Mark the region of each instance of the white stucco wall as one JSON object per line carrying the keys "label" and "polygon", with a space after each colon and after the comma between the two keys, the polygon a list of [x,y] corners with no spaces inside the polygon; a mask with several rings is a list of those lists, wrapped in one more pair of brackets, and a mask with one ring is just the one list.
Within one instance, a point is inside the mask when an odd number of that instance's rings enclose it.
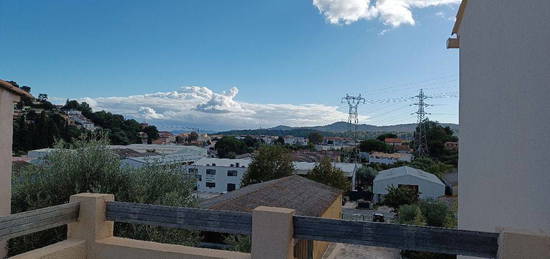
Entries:
{"label": "white stucco wall", "polygon": [[[11,213],[11,180],[12,158],[12,147],[13,125],[13,108],[14,102],[18,97],[0,87],[0,216],[4,216]],[[0,241],[0,258],[4,258],[6,254],[5,245],[5,241]]]}
{"label": "white stucco wall", "polygon": [[472,0],[468,2],[460,32],[460,110],[459,191],[459,228],[486,231],[496,231],[500,228],[507,228],[550,235],[550,156],[548,149],[550,142],[550,2],[546,0]]}
{"label": "white stucco wall", "polygon": [[[245,173],[248,168],[242,167],[216,166],[191,165],[186,167],[188,171],[190,167],[191,168],[196,168],[201,179],[197,179],[197,190],[200,192],[219,193],[223,193],[227,191],[227,184],[231,183],[235,185],[235,189],[240,189],[241,180]],[[211,169],[216,170],[216,175],[207,175],[206,172],[207,169]],[[233,170],[237,171],[237,176],[228,176],[227,173],[229,170]],[[211,182],[215,183],[215,188],[206,187],[206,182]]]}
{"label": "white stucco wall", "polygon": [[400,184],[405,185],[417,185],[420,193],[419,198],[422,199],[437,198],[445,194],[445,185],[442,183],[439,184],[416,177],[409,175],[405,175],[403,176],[380,180],[375,180],[373,183],[373,192],[376,198],[377,194],[381,194],[384,195],[388,193],[387,190],[388,187],[394,185],[392,186],[398,187]]}

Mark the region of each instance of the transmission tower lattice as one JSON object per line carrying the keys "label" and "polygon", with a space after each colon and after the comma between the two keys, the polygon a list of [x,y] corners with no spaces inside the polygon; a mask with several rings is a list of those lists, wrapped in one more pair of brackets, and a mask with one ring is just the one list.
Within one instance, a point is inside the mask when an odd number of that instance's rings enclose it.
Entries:
{"label": "transmission tower lattice", "polygon": [[351,157],[351,162],[357,162],[358,153],[357,144],[357,139],[358,137],[357,132],[359,120],[358,117],[358,111],[357,111],[359,104],[363,104],[367,101],[359,94],[358,96],[354,96],[348,94],[342,99],[342,103],[347,103],[349,108],[348,119],[349,131],[353,139],[354,149],[353,155]]}
{"label": "transmission tower lattice", "polygon": [[430,114],[425,111],[425,108],[431,106],[424,101],[431,97],[424,95],[423,89],[421,89],[418,95],[413,97],[417,98],[417,102],[412,105],[418,106],[418,110],[412,114],[417,114],[417,129],[415,132],[415,138],[416,154],[420,157],[428,155],[428,149],[426,133],[426,119],[427,121],[426,115]]}

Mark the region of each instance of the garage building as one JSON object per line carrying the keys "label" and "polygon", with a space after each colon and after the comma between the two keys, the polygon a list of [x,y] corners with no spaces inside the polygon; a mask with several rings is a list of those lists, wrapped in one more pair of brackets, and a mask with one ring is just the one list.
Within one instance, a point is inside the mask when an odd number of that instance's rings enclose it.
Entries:
{"label": "garage building", "polygon": [[405,166],[399,167],[381,171],[379,173],[374,179],[373,184],[374,201],[378,202],[382,201],[384,196],[388,193],[387,188],[390,186],[409,188],[418,191],[420,199],[424,199],[437,198],[445,194],[445,185],[437,176],[418,169]]}

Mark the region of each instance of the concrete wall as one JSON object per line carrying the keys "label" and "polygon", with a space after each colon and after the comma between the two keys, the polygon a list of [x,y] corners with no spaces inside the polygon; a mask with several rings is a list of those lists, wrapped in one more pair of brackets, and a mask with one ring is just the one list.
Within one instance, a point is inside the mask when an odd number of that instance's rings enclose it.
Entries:
{"label": "concrete wall", "polygon": [[460,40],[460,94],[459,207],[459,227],[463,229],[490,231],[508,227],[525,231],[550,235],[550,162],[548,150],[550,143],[550,52],[548,47],[550,40],[550,0],[519,1],[515,0],[475,0],[468,2],[459,34]]}
{"label": "concrete wall", "polygon": [[[19,97],[11,93],[0,87],[0,216],[4,216],[11,213],[11,187],[12,153],[13,125],[13,118],[14,102],[20,99]],[[7,253],[5,247],[7,242],[0,240],[0,258],[5,257]]]}
{"label": "concrete wall", "polygon": [[[323,218],[341,219],[342,209],[342,195],[339,195],[331,205],[321,216]],[[330,243],[331,242],[317,241],[313,241],[314,250],[313,253],[313,257],[314,259],[318,259],[322,258],[322,257]]]}
{"label": "concrete wall", "polygon": [[87,251],[86,246],[84,240],[65,240],[40,249],[33,250],[10,258],[11,259],[87,259]]}
{"label": "concrete wall", "polygon": [[157,258],[170,259],[220,259],[224,258],[233,259],[250,259],[251,255],[249,254],[229,251],[209,249],[190,247],[177,245],[165,244],[129,239],[113,237],[97,240],[97,244],[95,251],[97,258],[141,259]]}

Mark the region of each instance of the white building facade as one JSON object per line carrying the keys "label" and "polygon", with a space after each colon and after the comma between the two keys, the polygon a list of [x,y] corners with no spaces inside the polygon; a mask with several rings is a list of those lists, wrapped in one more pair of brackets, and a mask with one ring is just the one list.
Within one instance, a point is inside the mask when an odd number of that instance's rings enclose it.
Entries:
{"label": "white building facade", "polygon": [[434,199],[445,195],[445,184],[436,176],[418,169],[413,168],[406,166],[380,171],[373,181],[373,198],[376,203],[382,201],[384,196],[388,193],[387,189],[391,186],[398,187],[407,187],[417,191],[420,199]]}
{"label": "white building facade", "polygon": [[513,229],[523,232],[550,236],[550,172],[550,161],[547,152],[550,141],[550,46],[550,0],[493,0],[473,1],[463,1],[453,32],[457,37],[449,41],[448,48],[460,48],[460,89],[459,122],[460,126],[459,153],[459,229],[497,232],[503,229]]}
{"label": "white building facade", "polygon": [[204,158],[195,162],[194,164],[186,166],[187,173],[197,176],[197,192],[218,193],[223,193],[232,191],[241,188],[241,181],[251,161],[250,159],[231,159],[209,158]]}
{"label": "white building facade", "polygon": [[376,152],[372,152],[368,154],[368,159],[369,163],[377,163],[389,165],[394,164],[398,162],[411,162],[412,160],[412,154],[404,153],[388,153]]}

